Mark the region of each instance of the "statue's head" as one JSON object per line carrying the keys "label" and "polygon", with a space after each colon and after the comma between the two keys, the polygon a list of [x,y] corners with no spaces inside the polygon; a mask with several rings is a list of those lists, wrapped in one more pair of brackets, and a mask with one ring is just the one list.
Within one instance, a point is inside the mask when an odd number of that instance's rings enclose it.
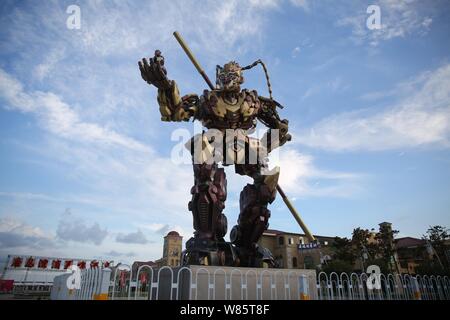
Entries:
{"label": "statue's head", "polygon": [[216,87],[220,90],[231,92],[240,92],[240,86],[244,81],[242,69],[238,63],[234,61],[230,62],[225,64],[223,67],[219,66],[216,67]]}

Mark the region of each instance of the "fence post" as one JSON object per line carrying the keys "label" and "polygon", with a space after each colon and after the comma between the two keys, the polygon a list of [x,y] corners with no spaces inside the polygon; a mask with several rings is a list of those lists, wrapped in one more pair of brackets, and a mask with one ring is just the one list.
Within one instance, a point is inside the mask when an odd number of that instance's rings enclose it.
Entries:
{"label": "fence post", "polygon": [[418,281],[416,277],[413,277],[412,280],[413,280],[412,283],[414,294],[414,299],[417,300],[422,300],[420,289],[420,287]]}
{"label": "fence post", "polygon": [[230,274],[229,281],[230,279],[229,288],[230,296],[230,300],[233,300],[232,296],[233,290],[232,281],[233,283],[233,273],[235,272],[239,272],[240,277],[241,291],[240,300],[244,300],[244,287],[246,290],[246,284],[244,284],[242,271],[238,269],[233,269]]}
{"label": "fence post", "polygon": [[300,275],[299,280],[300,297],[298,298],[301,300],[310,300],[309,285],[308,277],[307,277],[304,275]]}
{"label": "fence post", "polygon": [[98,269],[99,276],[97,277],[98,281],[97,279],[98,284],[97,289],[94,293],[93,298],[95,300],[108,300],[108,295],[112,270],[108,268],[104,268],[106,269]]}

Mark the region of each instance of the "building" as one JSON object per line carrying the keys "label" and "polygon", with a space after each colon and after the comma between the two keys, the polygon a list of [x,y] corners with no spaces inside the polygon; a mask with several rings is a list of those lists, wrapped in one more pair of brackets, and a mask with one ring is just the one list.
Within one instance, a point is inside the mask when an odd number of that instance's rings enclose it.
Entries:
{"label": "building", "polygon": [[182,236],[180,236],[178,232],[174,231],[170,231],[164,238],[163,257],[155,262],[159,267],[165,266],[169,266],[174,267],[181,265],[182,241]]}
{"label": "building", "polygon": [[[401,274],[418,274],[418,267],[428,266],[428,267],[434,263],[444,264],[448,260],[442,261],[450,251],[450,240],[444,241],[446,248],[443,257],[437,257],[437,254],[431,246],[426,240],[412,237],[404,237],[395,239],[391,223],[387,222],[383,222],[379,224],[381,233],[382,230],[385,234],[391,234],[390,239],[386,239],[393,249],[393,254],[389,263],[389,269],[393,272],[397,272]],[[379,233],[371,231],[368,239],[368,244],[380,244],[380,240],[378,238]],[[368,267],[359,256],[354,265],[355,271],[360,270],[365,270],[364,266]],[[383,259],[383,253],[379,252],[372,259]]]}
{"label": "building", "polygon": [[101,267],[105,268],[113,266],[113,261],[107,261],[91,259],[69,258],[50,257],[38,256],[8,255],[7,261],[5,265],[0,279],[4,281],[13,282],[13,295],[21,295],[31,297],[47,297],[50,293],[54,278],[59,275],[66,273],[68,268],[73,265],[79,266],[80,270]]}
{"label": "building", "polygon": [[320,248],[316,244],[309,241],[305,234],[284,232],[278,230],[268,229],[263,234],[258,243],[262,246],[270,250],[278,264],[281,268],[314,269],[319,266],[320,266],[327,260],[331,260],[331,246],[334,240],[334,237],[314,235]]}
{"label": "building", "polygon": [[438,256],[434,248],[426,240],[410,237],[402,237],[404,238],[395,239],[395,245],[396,251],[395,256],[397,261],[399,273],[418,274],[418,267],[427,266],[429,267],[433,265],[440,265],[445,268],[446,266],[450,265],[450,240],[445,240],[444,243],[445,248],[442,256]]}
{"label": "building", "polygon": [[395,245],[396,251],[395,256],[399,273],[403,273],[416,274],[416,268],[424,264],[427,260],[431,260],[431,258],[427,251],[426,246],[426,241],[422,239],[419,239],[411,237],[404,237],[402,238],[395,239]]}
{"label": "building", "polygon": [[[133,275],[136,275],[138,270],[141,266],[150,266],[151,268],[155,268],[158,266],[156,262],[152,261],[134,261],[136,262],[133,262],[131,269],[132,268]],[[133,280],[135,280],[134,278]]]}

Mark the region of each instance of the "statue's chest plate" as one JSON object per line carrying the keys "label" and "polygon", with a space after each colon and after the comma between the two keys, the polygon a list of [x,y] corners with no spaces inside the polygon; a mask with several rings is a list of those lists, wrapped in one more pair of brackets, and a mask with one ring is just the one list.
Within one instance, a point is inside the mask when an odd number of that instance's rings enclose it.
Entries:
{"label": "statue's chest plate", "polygon": [[242,128],[247,129],[253,126],[253,120],[257,114],[259,105],[251,95],[243,92],[232,102],[227,101],[220,96],[215,95],[211,95],[209,101],[209,107],[211,119],[209,119],[207,127],[216,127],[219,129],[231,129]]}

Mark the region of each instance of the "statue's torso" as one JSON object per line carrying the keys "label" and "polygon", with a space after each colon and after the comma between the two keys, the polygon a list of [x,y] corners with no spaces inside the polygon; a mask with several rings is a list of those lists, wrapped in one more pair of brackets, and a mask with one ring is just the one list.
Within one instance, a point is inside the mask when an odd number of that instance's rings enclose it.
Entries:
{"label": "statue's torso", "polygon": [[221,130],[228,129],[242,129],[246,130],[255,127],[256,123],[256,117],[258,113],[260,105],[256,91],[251,91],[243,90],[231,101],[225,99],[220,92],[212,91],[205,91],[205,92],[201,99],[201,120],[206,128],[210,129],[212,128]]}

